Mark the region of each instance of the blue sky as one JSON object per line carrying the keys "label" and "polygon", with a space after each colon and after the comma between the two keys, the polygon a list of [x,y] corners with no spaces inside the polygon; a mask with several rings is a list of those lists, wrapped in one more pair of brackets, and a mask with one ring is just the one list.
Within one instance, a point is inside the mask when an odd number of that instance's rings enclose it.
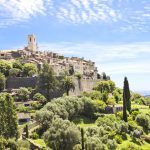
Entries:
{"label": "blue sky", "polygon": [[7,49],[22,48],[27,44],[26,37],[29,33],[34,33],[38,38],[39,49],[54,51],[65,55],[66,56],[78,56],[95,61],[98,67],[100,72],[105,71],[116,82],[117,86],[123,87],[123,80],[124,76],[127,76],[130,84],[130,88],[136,91],[143,90],[150,91],[150,17],[150,0],[8,0],[0,0],[0,49]]}

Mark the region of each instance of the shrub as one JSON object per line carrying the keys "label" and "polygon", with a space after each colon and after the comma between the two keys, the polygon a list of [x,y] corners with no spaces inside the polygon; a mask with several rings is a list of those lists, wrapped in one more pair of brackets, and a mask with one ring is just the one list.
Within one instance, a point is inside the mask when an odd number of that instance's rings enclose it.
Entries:
{"label": "shrub", "polygon": [[131,134],[131,135],[133,142],[136,142],[138,138],[139,140],[140,138],[143,133],[143,131],[141,130],[136,130],[138,129],[134,130]]}
{"label": "shrub", "polygon": [[115,140],[114,139],[112,140],[108,140],[107,147],[108,145],[108,149],[113,150],[115,150],[117,148],[117,144]]}
{"label": "shrub", "polygon": [[34,131],[30,137],[33,139],[38,139],[39,137],[39,135],[35,132]]}
{"label": "shrub", "polygon": [[140,129],[140,128],[135,121],[128,121],[129,126],[129,130],[132,131],[137,130],[135,129]]}
{"label": "shrub", "polygon": [[105,144],[96,137],[89,137],[86,139],[85,148],[87,150],[107,150],[107,148]]}
{"label": "shrub", "polygon": [[115,138],[116,142],[119,144],[123,143],[121,142],[123,141],[121,136],[120,135],[116,135]]}
{"label": "shrub", "polygon": [[73,149],[74,146],[80,142],[80,132],[76,125],[67,120],[63,120],[59,118],[55,119],[52,123],[51,126],[44,134],[44,140],[48,146],[52,148],[53,149],[58,148],[59,150],[63,150],[67,149],[69,150]]}
{"label": "shrub", "polygon": [[110,105],[115,105],[116,104],[115,99],[113,96],[111,97],[109,97],[107,101],[107,104]]}
{"label": "shrub", "polygon": [[136,117],[139,113],[139,111],[135,111],[137,110],[134,111],[133,110],[131,114],[133,119],[134,121]]}
{"label": "shrub", "polygon": [[40,109],[41,108],[41,104],[38,102],[34,102],[30,105],[35,109]]}
{"label": "shrub", "polygon": [[138,124],[138,125],[142,126],[144,131],[148,133],[150,129],[150,119],[149,115],[143,114],[139,114],[138,116],[137,114],[136,121]]}
{"label": "shrub", "polygon": [[6,81],[6,80],[5,76],[1,73],[0,74],[0,91],[3,91],[5,87]]}
{"label": "shrub", "polygon": [[116,117],[118,117],[120,119],[124,118],[123,117],[123,112],[117,112]]}
{"label": "shrub", "polygon": [[125,145],[123,145],[125,146],[119,149],[121,150],[142,150],[142,148],[141,148],[135,144],[133,143],[129,143]]}
{"label": "shrub", "polygon": [[43,103],[47,100],[46,99],[41,93],[37,93],[33,96],[33,100],[38,101],[41,103]]}
{"label": "shrub", "polygon": [[26,107],[22,104],[18,106],[17,110],[20,112],[28,112],[29,110],[30,109]]}
{"label": "shrub", "polygon": [[115,116],[116,115],[105,115],[104,117],[100,117],[96,120],[96,124],[99,126],[103,126],[106,125],[110,127],[113,127],[114,122],[117,120]]}
{"label": "shrub", "polygon": [[8,147],[12,150],[18,150],[17,142],[13,139],[9,139],[8,142],[7,147]]}
{"label": "shrub", "polygon": [[29,98],[31,93],[27,88],[21,87],[17,92],[18,100],[25,101],[27,101]]}
{"label": "shrub", "polygon": [[121,135],[123,140],[127,140],[127,134],[124,132],[122,132]]}
{"label": "shrub", "polygon": [[23,149],[27,150],[30,149],[30,143],[27,141],[25,141],[21,140],[23,141],[19,141],[18,140],[17,145],[21,150]]}

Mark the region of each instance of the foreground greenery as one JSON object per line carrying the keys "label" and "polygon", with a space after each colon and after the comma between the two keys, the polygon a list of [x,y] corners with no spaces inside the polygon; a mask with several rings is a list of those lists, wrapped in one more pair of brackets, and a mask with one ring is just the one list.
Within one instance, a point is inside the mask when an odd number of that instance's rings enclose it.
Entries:
{"label": "foreground greenery", "polygon": [[[72,67],[70,67],[69,75],[63,75],[60,84],[57,80],[52,69],[48,64],[44,64],[43,69],[39,72],[34,64],[29,63],[25,64],[19,61],[7,64],[5,61],[0,61],[0,90],[3,91],[7,77],[26,77],[38,75],[38,83],[36,89],[26,88],[17,89],[14,98],[9,93],[0,93],[0,150],[9,149],[15,150],[26,149],[26,150],[30,149],[30,145],[28,141],[17,141],[18,135],[17,112],[28,112],[32,113],[36,111],[35,118],[39,125],[29,131],[28,124],[23,125],[25,134],[25,138],[45,149],[62,150],[114,150],[139,149],[147,150],[150,146],[150,117],[149,112],[150,100],[149,98],[145,98],[139,94],[131,92],[129,88],[129,84],[126,77],[124,81],[124,88],[122,89],[116,87],[114,82],[104,74],[104,78],[96,84],[92,92],[85,92],[78,96],[68,96],[70,90],[75,88],[73,80],[74,71]],[[60,97],[49,102],[51,93],[58,89],[62,87],[67,96]],[[28,102],[29,99],[33,100],[31,104],[31,107],[27,108],[25,106],[21,105],[16,109],[14,105],[14,100],[17,102]],[[115,112],[115,114],[109,114],[106,110],[107,107],[118,107],[123,106],[123,111]],[[75,74],[79,82],[82,77],[80,74]]]}
{"label": "foreground greenery", "polygon": [[[38,111],[36,116],[39,123],[40,123],[41,127],[37,132],[41,138],[42,136],[48,147],[55,149],[61,150],[65,149],[69,150],[74,149],[81,149],[81,128],[85,129],[84,130],[84,141],[85,149],[89,150],[114,149],[118,149],[120,146],[120,149],[130,149],[130,147],[136,149],[141,149],[145,146],[146,147],[150,146],[147,142],[144,142],[150,130],[150,114],[142,114],[138,109],[132,110],[131,114],[128,114],[128,122],[124,122],[122,119],[122,112],[117,113],[116,115],[110,114],[102,114],[103,110],[99,105],[93,105],[93,102],[102,101],[100,100],[96,100],[88,97],[82,96],[80,97],[64,97],[56,99],[52,102],[48,103],[45,107]],[[122,145],[125,141],[129,144]],[[79,118],[79,120],[76,119]]]}

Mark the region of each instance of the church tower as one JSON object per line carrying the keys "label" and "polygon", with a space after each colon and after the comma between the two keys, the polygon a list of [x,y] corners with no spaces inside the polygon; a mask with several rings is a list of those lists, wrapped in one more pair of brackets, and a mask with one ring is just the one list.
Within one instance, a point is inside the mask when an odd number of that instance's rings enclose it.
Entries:
{"label": "church tower", "polygon": [[33,52],[36,52],[38,48],[36,40],[36,37],[32,34],[30,35],[28,35],[28,48],[27,46],[28,50],[29,50]]}

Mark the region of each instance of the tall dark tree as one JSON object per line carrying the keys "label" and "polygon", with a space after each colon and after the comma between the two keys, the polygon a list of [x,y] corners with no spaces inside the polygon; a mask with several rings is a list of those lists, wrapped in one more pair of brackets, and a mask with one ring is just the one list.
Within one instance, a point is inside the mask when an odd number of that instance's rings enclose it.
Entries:
{"label": "tall dark tree", "polygon": [[18,127],[17,118],[16,110],[12,96],[11,96],[7,93],[1,93],[0,96],[0,136],[3,136],[5,138],[11,138],[16,137],[17,139],[18,135],[18,129],[17,131]]}
{"label": "tall dark tree", "polygon": [[42,70],[39,75],[38,82],[38,88],[39,92],[43,93],[43,90],[45,90],[45,96],[49,101],[50,97],[51,92],[52,92],[57,88],[58,82],[55,76],[54,72],[52,68],[49,64],[43,64],[43,66]]}
{"label": "tall dark tree", "polygon": [[83,147],[85,146],[84,141],[84,131],[82,127],[81,129],[81,144],[82,150],[86,149]]}
{"label": "tall dark tree", "polygon": [[123,96],[123,119],[126,123],[127,121],[127,109],[130,113],[131,109],[130,94],[130,93],[128,81],[126,76],[124,80]]}
{"label": "tall dark tree", "polygon": [[107,76],[105,72],[102,73],[103,80],[107,80]]}
{"label": "tall dark tree", "polygon": [[28,138],[29,138],[29,133],[28,126],[27,124],[24,128],[25,137]]}
{"label": "tall dark tree", "polygon": [[6,102],[6,116],[7,114],[6,118],[7,118],[6,125],[7,133],[6,131],[7,135],[6,135],[8,139],[9,138],[15,137],[18,138],[18,123],[16,109],[14,102],[14,99],[8,94],[6,94],[6,100],[5,98]]}
{"label": "tall dark tree", "polygon": [[124,84],[124,94],[126,101],[126,105],[127,109],[129,112],[130,114],[131,110],[131,103],[130,96],[131,98],[130,92],[129,85],[127,77],[125,77]]}

